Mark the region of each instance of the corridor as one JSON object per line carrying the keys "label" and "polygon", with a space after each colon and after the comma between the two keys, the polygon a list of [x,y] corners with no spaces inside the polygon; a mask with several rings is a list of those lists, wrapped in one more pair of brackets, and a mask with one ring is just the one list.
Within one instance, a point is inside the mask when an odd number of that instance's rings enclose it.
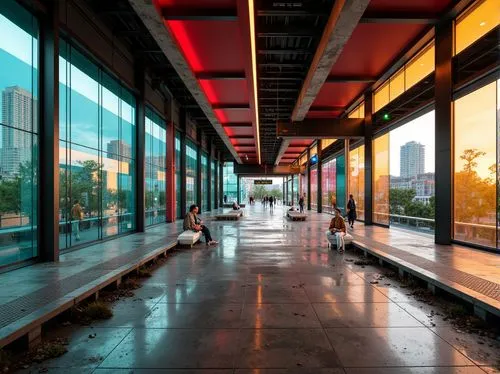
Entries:
{"label": "corridor", "polygon": [[113,305],[114,316],[110,320],[94,323],[88,327],[66,326],[50,332],[54,336],[69,336],[68,354],[25,371],[34,373],[43,368],[49,368],[48,372],[73,373],[284,373],[483,373],[482,369],[474,364],[494,366],[496,347],[481,346],[490,360],[480,360],[475,337],[462,334],[461,338],[473,344],[470,354],[456,346],[456,332],[445,319],[439,318],[429,323],[427,308],[395,287],[388,293],[369,283],[375,273],[382,270],[371,266],[356,266],[351,251],[344,256],[327,250],[323,233],[331,216],[311,213],[307,222],[293,222],[286,220],[282,207],[277,207],[273,214],[258,204],[246,208],[246,216],[238,222],[220,222],[209,219],[207,223],[220,243],[217,247],[207,247],[203,244],[175,253],[145,281],[134,297],[119,301]]}

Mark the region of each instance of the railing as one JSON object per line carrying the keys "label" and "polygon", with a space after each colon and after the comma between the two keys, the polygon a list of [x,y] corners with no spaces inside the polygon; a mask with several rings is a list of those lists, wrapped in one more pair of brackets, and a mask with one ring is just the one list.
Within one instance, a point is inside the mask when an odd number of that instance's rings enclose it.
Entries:
{"label": "railing", "polygon": [[[433,231],[435,226],[435,221],[434,219],[419,217],[401,215],[393,214],[389,214],[390,224],[404,225],[410,228],[413,228],[417,230],[424,230],[422,229]],[[380,215],[384,215],[385,214],[377,213]]]}

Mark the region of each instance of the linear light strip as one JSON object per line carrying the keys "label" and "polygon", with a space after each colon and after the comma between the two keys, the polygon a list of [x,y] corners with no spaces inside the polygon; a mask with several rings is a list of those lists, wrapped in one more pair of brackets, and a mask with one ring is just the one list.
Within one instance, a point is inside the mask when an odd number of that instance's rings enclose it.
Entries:
{"label": "linear light strip", "polygon": [[259,112],[258,103],[257,80],[257,70],[256,51],[255,28],[254,5],[254,0],[248,0],[249,12],[250,39],[251,43],[251,53],[253,81],[254,99],[256,122],[257,145],[258,163],[261,164],[260,139],[260,129]]}

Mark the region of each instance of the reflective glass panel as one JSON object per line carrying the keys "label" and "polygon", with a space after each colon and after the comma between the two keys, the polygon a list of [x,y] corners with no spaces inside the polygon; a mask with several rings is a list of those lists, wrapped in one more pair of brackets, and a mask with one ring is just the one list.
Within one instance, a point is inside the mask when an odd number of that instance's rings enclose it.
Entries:
{"label": "reflective glass panel", "polygon": [[373,221],[380,224],[389,224],[389,134],[386,134],[373,140]]}

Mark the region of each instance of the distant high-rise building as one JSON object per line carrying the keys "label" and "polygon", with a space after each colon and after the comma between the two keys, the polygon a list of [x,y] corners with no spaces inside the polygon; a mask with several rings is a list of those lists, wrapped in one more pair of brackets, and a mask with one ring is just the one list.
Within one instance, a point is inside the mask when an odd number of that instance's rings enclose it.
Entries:
{"label": "distant high-rise building", "polygon": [[131,146],[121,140],[112,140],[107,144],[107,148],[108,158],[117,160],[120,157],[131,158],[132,153]]}
{"label": "distant high-rise building", "polygon": [[410,141],[400,147],[400,176],[403,178],[413,178],[417,177],[417,175],[425,173],[425,145],[414,141]]}
{"label": "distant high-rise building", "polygon": [[33,143],[32,136],[33,128],[36,123],[36,102],[30,92],[18,86],[12,86],[4,89],[2,93],[2,133],[1,164],[2,174],[6,176],[12,176],[17,174],[21,163],[31,159],[32,147]]}

